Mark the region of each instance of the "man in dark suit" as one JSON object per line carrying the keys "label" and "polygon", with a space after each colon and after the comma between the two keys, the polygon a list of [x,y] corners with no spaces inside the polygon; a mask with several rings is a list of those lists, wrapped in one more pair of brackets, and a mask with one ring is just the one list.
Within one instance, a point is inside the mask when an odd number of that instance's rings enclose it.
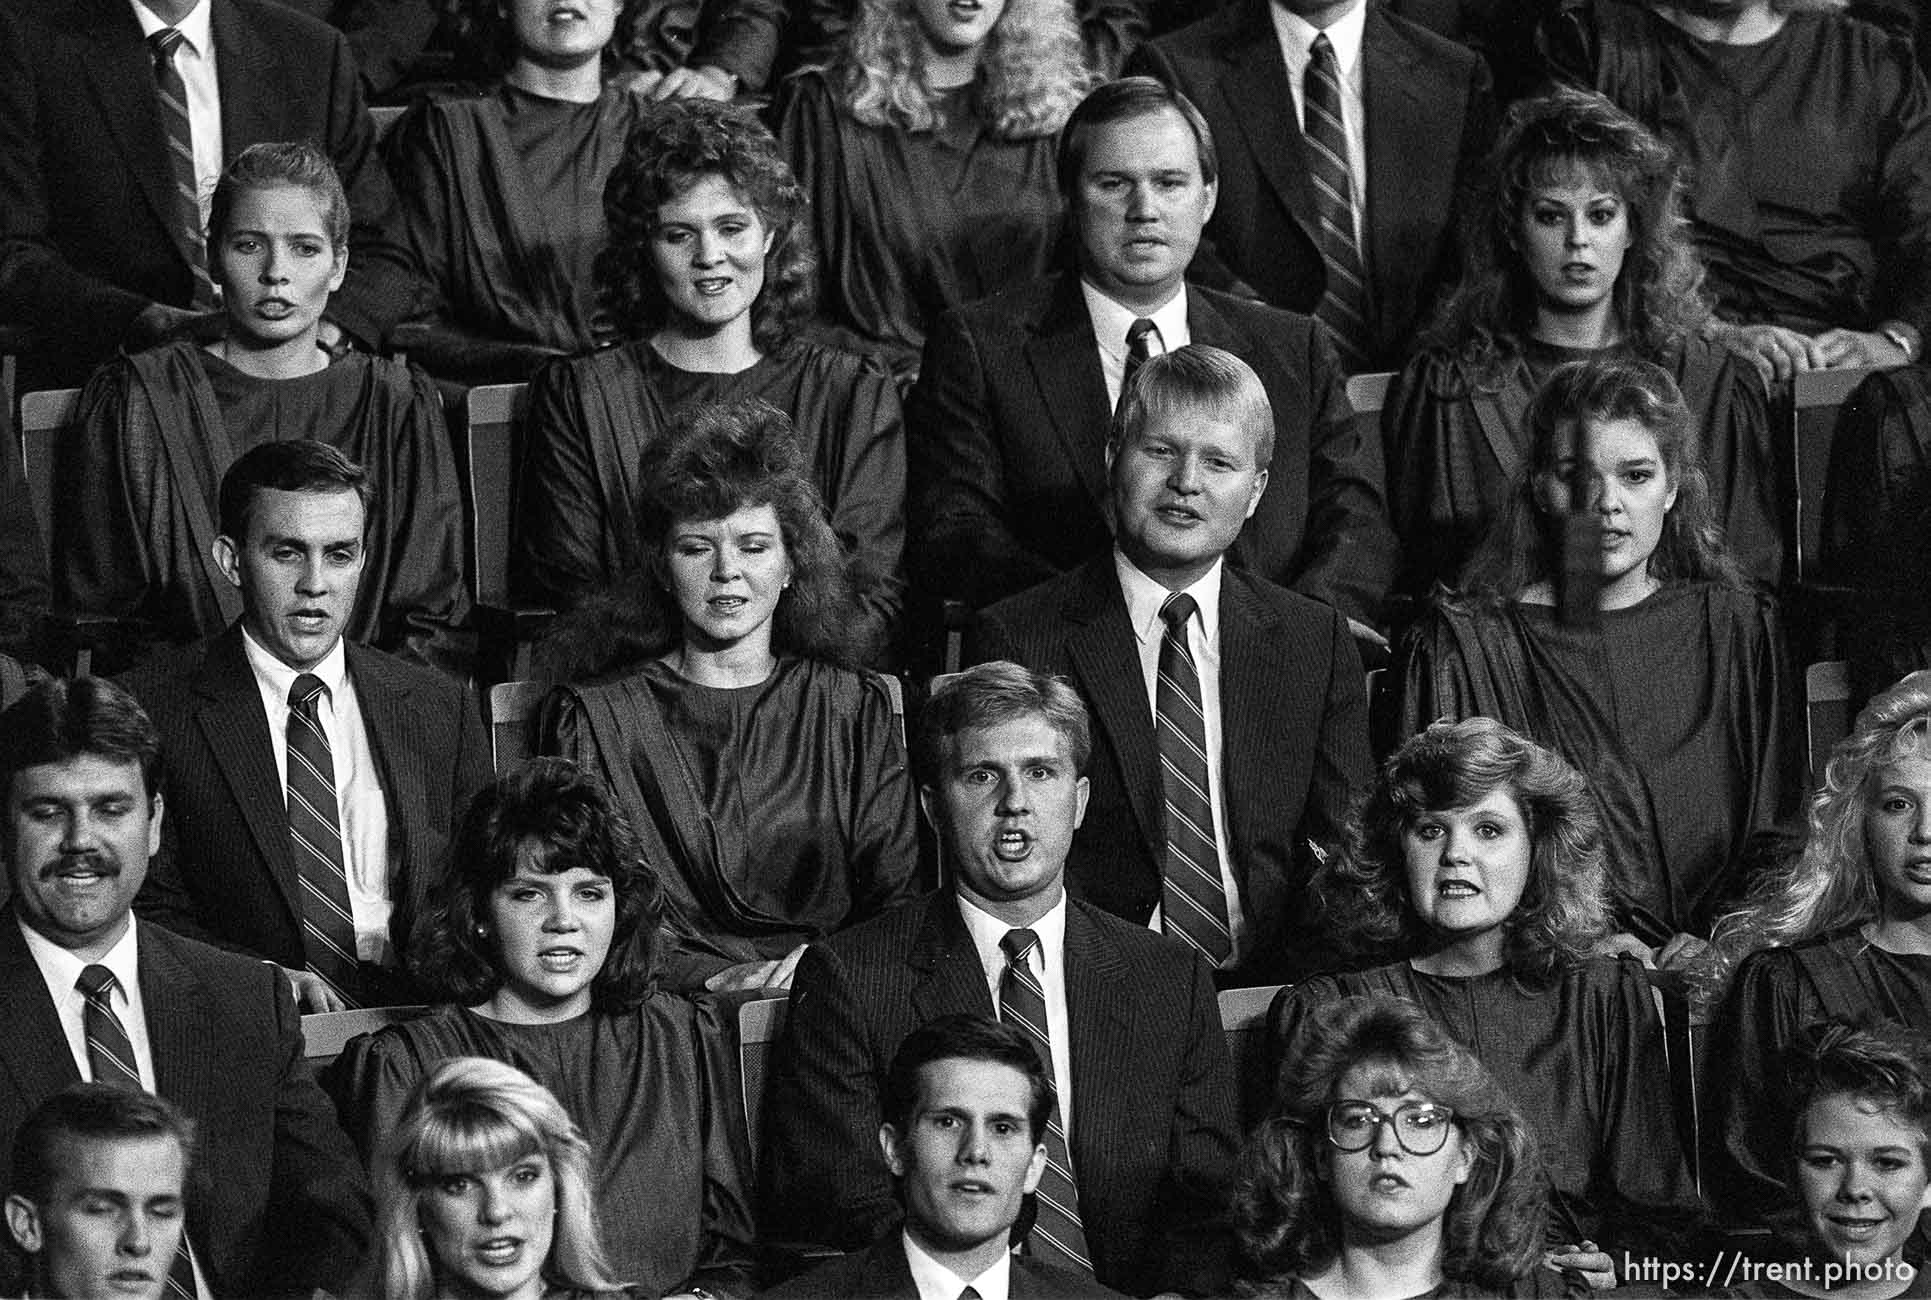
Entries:
{"label": "man in dark suit", "polygon": [[[348,46],[339,33],[272,0],[0,0],[0,323],[29,330],[34,344],[23,365],[22,385],[46,388],[76,383],[119,347],[151,344],[212,305],[204,275],[196,272],[212,183],[224,164],[254,142],[311,139],[328,152],[349,192],[353,217],[349,279],[330,302],[331,325],[374,347],[411,308],[416,288],[407,253],[393,235],[395,196],[380,162]],[[184,89],[199,212],[189,219],[174,170],[173,118],[162,103],[163,73],[150,28],[188,34],[167,65]]]}
{"label": "man in dark suit", "polygon": [[[474,702],[463,687],[441,674],[344,639],[341,631],[356,598],[370,489],[366,473],[320,441],[263,443],[237,460],[222,480],[215,562],[241,595],[242,615],[227,631],[146,666],[127,680],[158,726],[169,758],[165,790],[170,812],[163,846],[137,903],[143,917],[182,934],[274,962],[286,970],[306,1011],[417,1001],[400,967],[410,929],[425,902],[457,816],[491,775],[487,740]],[[329,809],[319,840],[301,822],[304,738],[313,736],[296,704],[305,693],[326,744]],[[345,911],[349,924],[331,956],[328,917]]]}
{"label": "man in dark suit", "polygon": [[1318,312],[1335,274],[1332,252],[1324,249],[1316,171],[1318,132],[1306,125],[1306,79],[1314,40],[1325,39],[1334,53],[1345,146],[1334,160],[1347,162],[1353,249],[1366,276],[1357,370],[1399,370],[1442,285],[1457,272],[1453,217],[1458,192],[1493,142],[1497,119],[1489,74],[1480,56],[1369,0],[1236,0],[1216,14],[1142,47],[1128,67],[1151,74],[1189,96],[1209,120],[1222,149],[1220,201],[1194,278],[1256,294],[1264,301],[1297,311]]}
{"label": "man in dark suit", "polygon": [[811,946],[798,965],[768,1101],[764,1173],[767,1235],[855,1249],[873,1244],[900,1221],[889,1170],[874,1141],[893,1056],[912,1029],[951,1013],[991,1016],[1026,1028],[1056,1081],[1049,1154],[1027,1249],[1130,1294],[1223,1294],[1231,1277],[1225,1205],[1237,1142],[1232,1073],[1207,964],[1188,949],[1065,896],[1065,855],[1086,804],[1089,729],[1085,708],[1068,684],[1007,664],[987,664],[942,685],[920,716],[921,803],[934,825],[952,886]]}
{"label": "man in dark suit", "polygon": [[907,1037],[890,1063],[879,1141],[906,1214],[903,1227],[864,1250],[852,1252],[766,1294],[774,1300],[843,1300],[847,1297],[872,1297],[878,1300],[956,1300],[962,1294],[1100,1298],[1118,1295],[1082,1273],[1010,1252],[1011,1233],[1047,1167],[1053,1086],[1044,1062],[1023,1030],[984,1017],[955,1013],[923,1025]]}
{"label": "man in dark suit", "polygon": [[[1362,671],[1339,613],[1221,562],[1268,489],[1273,421],[1260,380],[1232,354],[1194,345],[1145,362],[1129,383],[1106,457],[1115,521],[1116,546],[1080,568],[982,612],[972,645],[972,658],[1012,660],[1072,680],[1097,721],[1088,816],[1072,845],[1068,871],[1073,893],[1108,912],[1201,943],[1223,986],[1291,981],[1327,967],[1336,956],[1313,917],[1307,891],[1312,843],[1336,845],[1352,791],[1371,775]],[[1168,725],[1160,689],[1176,677],[1164,657],[1174,636],[1196,690],[1181,708],[1198,726],[1200,807],[1194,815],[1171,783],[1183,717]],[[1210,938],[1182,924],[1196,905],[1209,909]],[[1173,631],[1162,626],[1175,594],[1191,603]],[[1202,873],[1204,895],[1182,891],[1183,873]]]}
{"label": "man in dark suit", "polygon": [[923,590],[980,607],[1079,565],[1108,548],[1104,445],[1127,368],[1146,356],[1197,341],[1243,357],[1261,377],[1276,416],[1276,450],[1272,482],[1232,558],[1251,571],[1336,606],[1367,629],[1393,577],[1394,541],[1387,518],[1380,440],[1360,436],[1345,395],[1343,375],[1319,326],[1310,319],[1186,284],[1185,274],[1217,195],[1214,136],[1186,98],[1148,78],[1129,78],[1093,90],[1060,135],[1059,181],[1079,233],[1079,269],[991,297],[945,315],[931,336],[907,414],[912,562]]}
{"label": "man in dark suit", "polygon": [[[132,697],[110,682],[84,679],[39,682],[0,716],[0,846],[15,893],[0,918],[0,1133],[12,1134],[43,1099],[80,1080],[142,1087],[169,1100],[198,1123],[186,1212],[193,1271],[202,1295],[309,1295],[316,1287],[339,1292],[359,1264],[369,1240],[369,1200],[360,1166],[304,1060],[300,1020],[283,978],[265,963],[198,944],[132,918],[129,909],[162,833],[159,736]],[[20,1294],[18,1260],[0,1263],[0,1290]],[[0,1143],[0,1187],[12,1183],[10,1143]]]}

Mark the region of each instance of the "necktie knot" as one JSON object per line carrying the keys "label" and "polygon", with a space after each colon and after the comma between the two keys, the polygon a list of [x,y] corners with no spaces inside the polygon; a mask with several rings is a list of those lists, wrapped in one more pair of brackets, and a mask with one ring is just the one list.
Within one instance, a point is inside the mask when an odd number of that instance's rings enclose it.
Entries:
{"label": "necktie knot", "polygon": [[1323,30],[1317,34],[1310,48],[1311,59],[1317,63],[1333,64],[1335,60],[1335,55],[1330,39]]}
{"label": "necktie knot", "polygon": [[1152,354],[1152,339],[1158,332],[1156,324],[1149,318],[1137,318],[1131,323],[1127,332],[1126,339],[1129,355],[1137,356],[1141,360],[1147,359]]}
{"label": "necktie knot", "polygon": [[1194,598],[1185,593],[1175,593],[1167,598],[1161,607],[1160,616],[1170,632],[1177,636],[1184,635],[1184,630],[1188,622],[1193,616],[1197,608]]}
{"label": "necktie knot", "polygon": [[1000,946],[1007,956],[1010,963],[1024,965],[1028,955],[1039,942],[1037,934],[1029,928],[1019,928],[1008,931],[1000,942]]}
{"label": "necktie knot", "polygon": [[117,978],[111,970],[101,964],[90,964],[84,968],[77,981],[77,987],[90,999],[105,996],[118,986]]}
{"label": "necktie knot", "polygon": [[180,30],[168,26],[152,34],[147,38],[149,46],[157,71],[172,63],[175,53],[186,38]]}
{"label": "necktie knot", "polygon": [[289,704],[291,708],[303,710],[313,715],[315,709],[315,700],[327,690],[319,677],[310,673],[304,673],[297,677],[290,689]]}

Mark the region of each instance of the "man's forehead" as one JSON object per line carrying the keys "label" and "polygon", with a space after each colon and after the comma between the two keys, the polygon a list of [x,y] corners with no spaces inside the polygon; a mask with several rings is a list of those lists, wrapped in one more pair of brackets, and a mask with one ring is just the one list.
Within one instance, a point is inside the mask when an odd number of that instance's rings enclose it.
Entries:
{"label": "man's forehead", "polygon": [[1035,759],[1064,759],[1070,756],[1070,742],[1065,733],[1042,714],[1033,713],[962,729],[951,737],[950,751],[953,762],[962,767],[987,762],[1009,763]]}
{"label": "man's forehead", "polygon": [[28,798],[90,799],[130,792],[139,795],[145,794],[145,781],[141,763],[137,760],[84,753],[63,760],[24,767],[13,775],[10,794],[16,803]]}
{"label": "man's forehead", "polygon": [[118,1136],[99,1136],[71,1133],[58,1134],[54,1140],[54,1187],[56,1194],[118,1192],[140,1198],[180,1193],[184,1179],[187,1155],[177,1137],[165,1132]]}

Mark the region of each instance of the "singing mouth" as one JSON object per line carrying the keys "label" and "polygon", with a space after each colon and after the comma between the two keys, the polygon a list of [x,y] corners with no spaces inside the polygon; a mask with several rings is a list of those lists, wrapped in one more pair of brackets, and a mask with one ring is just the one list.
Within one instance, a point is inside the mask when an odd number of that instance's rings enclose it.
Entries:
{"label": "singing mouth", "polygon": [[998,834],[994,847],[995,856],[1005,862],[1017,862],[1025,860],[1031,853],[1033,845],[1033,837],[1029,832],[1017,829],[1006,829]]}

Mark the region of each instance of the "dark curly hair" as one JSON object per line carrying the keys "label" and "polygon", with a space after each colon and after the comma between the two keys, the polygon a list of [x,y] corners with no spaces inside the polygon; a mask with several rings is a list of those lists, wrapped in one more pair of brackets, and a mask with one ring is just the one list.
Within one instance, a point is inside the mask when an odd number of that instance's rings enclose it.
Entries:
{"label": "dark curly hair", "polygon": [[816,257],[805,215],[808,201],[772,135],[750,108],[699,99],[678,99],[652,107],[639,118],[628,135],[622,156],[608,178],[603,199],[609,236],[594,265],[599,294],[623,333],[640,338],[665,325],[672,312],[649,251],[662,207],[704,177],[721,177],[750,204],[773,239],[765,261],[763,286],[751,309],[752,337],[759,350],[772,353],[791,340],[816,308]]}
{"label": "dark curly hair", "polygon": [[473,1006],[493,996],[504,984],[500,956],[489,930],[489,896],[526,861],[535,871],[555,875],[581,866],[612,881],[618,907],[609,951],[591,986],[594,1010],[617,1015],[638,1007],[654,990],[658,929],[664,909],[660,887],[628,819],[604,785],[571,760],[539,757],[494,780],[471,799],[453,838],[445,874],[411,940],[408,966],[433,1000]]}
{"label": "dark curly hair", "polygon": [[1676,381],[1659,365],[1632,358],[1602,358],[1570,362],[1556,368],[1532,400],[1523,419],[1531,446],[1496,520],[1469,561],[1460,581],[1463,592],[1481,601],[1510,601],[1534,583],[1550,580],[1561,567],[1562,519],[1544,510],[1537,498],[1538,481],[1554,472],[1575,425],[1629,420],[1641,425],[1654,436],[1667,481],[1676,491],[1675,503],[1667,512],[1659,542],[1647,562],[1649,574],[1662,583],[1705,580],[1741,589],[1748,582],[1728,549],[1712,503],[1697,430]]}
{"label": "dark curly hair", "polygon": [[1500,1294],[1539,1265],[1546,1212],[1546,1182],[1537,1145],[1526,1120],[1476,1057],[1457,1043],[1419,1007],[1407,1000],[1348,997],[1315,1011],[1301,1052],[1284,1067],[1273,1111],[1249,1139],[1242,1153],[1233,1206],[1236,1236],[1249,1267],[1262,1280],[1275,1283],[1323,1271],[1336,1261],[1345,1242],[1345,1224],[1326,1175],[1332,1155],[1326,1135],[1326,1110],[1337,1099],[1342,1078],[1357,1065],[1375,1070],[1370,1089],[1397,1096],[1410,1090],[1454,1111],[1456,1128],[1472,1158],[1471,1176],[1455,1190],[1443,1221],[1442,1267],[1446,1279]]}
{"label": "dark curly hair", "polygon": [[1585,778],[1562,757],[1491,718],[1476,717],[1457,722],[1438,721],[1404,743],[1386,762],[1378,779],[1356,802],[1348,819],[1343,850],[1318,869],[1311,884],[1329,925],[1347,949],[1381,959],[1426,953],[1437,941],[1417,911],[1409,891],[1403,835],[1423,813],[1470,807],[1496,792],[1508,793],[1523,814],[1531,844],[1530,876],[1516,910],[1506,924],[1505,961],[1512,974],[1527,983],[1545,984],[1592,952],[1610,932],[1604,846],[1598,816]]}
{"label": "dark curly hair", "polygon": [[1593,92],[1564,88],[1516,105],[1487,162],[1477,201],[1465,205],[1463,273],[1427,333],[1425,344],[1458,357],[1475,389],[1494,392],[1504,385],[1536,318],[1537,288],[1518,250],[1523,207],[1532,190],[1581,182],[1617,194],[1626,208],[1632,241],[1612,293],[1617,320],[1637,355],[1657,360],[1703,326],[1711,312],[1701,288],[1703,275],[1683,214],[1679,169],[1670,147],[1606,98]]}
{"label": "dark curly hair", "polygon": [[558,621],[537,648],[546,673],[564,680],[578,680],[663,655],[683,639],[683,617],[663,566],[669,539],[678,523],[725,518],[741,508],[770,505],[776,513],[792,572],[773,619],[772,646],[775,653],[807,656],[855,669],[862,656],[854,566],[831,527],[788,416],[760,399],[743,399],[695,407],[676,416],[666,434],[643,452],[638,526],[647,568],[584,600]]}

